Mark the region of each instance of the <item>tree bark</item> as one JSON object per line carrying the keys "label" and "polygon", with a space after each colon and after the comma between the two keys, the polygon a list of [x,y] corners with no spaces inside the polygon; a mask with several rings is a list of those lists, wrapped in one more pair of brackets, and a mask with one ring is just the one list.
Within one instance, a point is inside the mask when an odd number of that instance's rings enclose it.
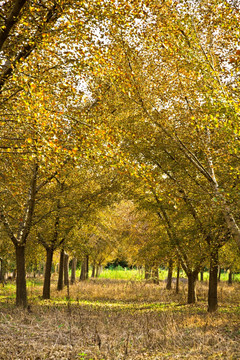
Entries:
{"label": "tree bark", "polygon": [[222,281],[221,280],[221,268],[222,267],[218,266],[218,282]]}
{"label": "tree bark", "polygon": [[86,278],[86,267],[85,258],[84,258],[81,263],[81,269],[80,276],[79,280],[82,281],[84,281]]}
{"label": "tree bark", "polygon": [[15,247],[16,259],[17,274],[16,285],[16,305],[26,307],[27,305],[26,273],[25,266],[25,247],[27,239],[31,229],[33,216],[34,212],[36,195],[37,191],[36,186],[37,182],[38,166],[36,163],[33,168],[33,173],[30,184],[28,194],[27,200],[24,209],[23,216],[20,222],[18,227],[17,236],[15,236],[13,231],[9,223],[7,218],[4,213],[4,209],[0,209],[0,220],[3,224],[5,230],[13,243]]}
{"label": "tree bark", "polygon": [[150,279],[151,275],[151,267],[147,264],[145,264],[145,280],[146,280]]}
{"label": "tree bark", "polygon": [[158,284],[159,284],[159,277],[158,266],[154,266],[152,270],[152,275],[153,283]]}
{"label": "tree bark", "polygon": [[46,257],[45,272],[43,290],[43,299],[50,299],[50,291],[51,277],[51,273],[53,254],[53,249],[52,247],[48,247],[47,249],[46,247]]}
{"label": "tree bark", "polygon": [[79,280],[82,281],[87,280],[88,278],[88,273],[89,267],[88,263],[89,257],[90,256],[86,255],[83,260],[81,266],[81,271]]}
{"label": "tree bark", "polygon": [[179,282],[180,270],[180,266],[177,267],[177,271],[176,286],[176,290],[175,291],[177,295],[179,292]]}
{"label": "tree bark", "polygon": [[0,283],[1,281],[4,287],[5,281],[5,270],[4,261],[1,257],[0,260]]}
{"label": "tree bark", "polygon": [[188,304],[191,304],[196,302],[196,288],[195,290],[196,285],[196,281],[198,276],[198,272],[194,271],[187,273],[188,279]]}
{"label": "tree bark", "polygon": [[13,272],[13,279],[16,280],[16,269],[14,269]]}
{"label": "tree bark", "polygon": [[72,259],[71,270],[71,278],[70,283],[73,285],[75,283],[76,279],[76,273],[77,259],[75,257]]}
{"label": "tree bark", "polygon": [[100,277],[99,276],[101,272],[101,265],[97,264],[99,265],[96,265],[96,277]]}
{"label": "tree bark", "polygon": [[232,275],[233,275],[231,268],[229,269],[228,278],[228,284],[231,285],[232,285],[233,280],[232,277],[233,279]]}
{"label": "tree bark", "polygon": [[0,282],[4,282],[4,277],[3,264],[3,260],[4,259],[0,258]]}
{"label": "tree bark", "polygon": [[16,265],[17,269],[16,288],[16,305],[18,306],[27,307],[27,296],[26,281],[25,260],[25,245],[17,245],[15,246],[16,254]]}
{"label": "tree bark", "polygon": [[81,264],[81,270],[80,274],[79,281],[84,281],[85,279],[85,274],[86,270],[85,263],[85,259],[84,259]]}
{"label": "tree bark", "polygon": [[171,258],[169,261],[168,272],[167,283],[166,288],[167,290],[171,290],[172,286],[172,279],[173,265],[173,261]]}
{"label": "tree bark", "polygon": [[1,29],[0,34],[0,50],[1,50],[3,46],[5,41],[8,37],[9,34],[11,30],[18,20],[19,14],[24,6],[26,2],[26,0],[15,0],[13,3],[13,5],[11,10],[8,16],[5,21],[5,26]]}
{"label": "tree bark", "polygon": [[59,291],[63,290],[63,271],[64,255],[64,249],[62,249],[60,253],[60,257],[59,270],[58,282],[57,289]]}
{"label": "tree bark", "polygon": [[209,281],[208,300],[208,312],[213,312],[217,310],[218,306],[217,290],[218,282],[218,247],[213,247],[210,252],[210,270]]}
{"label": "tree bark", "polygon": [[[236,222],[236,221],[233,215],[232,214],[230,209],[225,199],[222,194],[220,194],[220,198],[222,201],[222,211],[226,222],[229,230],[231,233],[240,251],[240,229]],[[219,189],[217,192],[217,195],[219,195]]]}
{"label": "tree bark", "polygon": [[93,263],[92,268],[92,272],[91,277],[94,278],[95,276],[96,271],[96,267],[95,263]]}
{"label": "tree bark", "polygon": [[63,260],[64,264],[63,263],[64,270],[64,285],[68,286],[69,284],[69,255],[66,253],[64,253],[64,262]]}

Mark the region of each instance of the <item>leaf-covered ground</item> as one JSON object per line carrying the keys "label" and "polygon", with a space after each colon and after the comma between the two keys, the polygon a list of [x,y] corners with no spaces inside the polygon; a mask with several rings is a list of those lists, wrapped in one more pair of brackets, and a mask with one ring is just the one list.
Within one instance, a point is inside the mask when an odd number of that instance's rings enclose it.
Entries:
{"label": "leaf-covered ground", "polygon": [[[220,306],[218,311],[211,315],[206,312],[206,303],[200,299],[196,305],[185,305],[183,299],[183,288],[177,298],[173,291],[166,291],[163,284],[158,285],[134,283],[104,281],[94,282],[88,282],[77,284],[70,288],[70,301],[66,301],[66,290],[59,294],[53,290],[52,301],[41,301],[37,295],[39,287],[33,290],[30,299],[30,308],[25,310],[15,308],[10,289],[0,289],[2,294],[0,306],[0,360],[17,359],[50,359],[111,360],[130,359],[134,360],[147,359],[223,359],[240,360],[240,310],[239,306],[240,294],[240,287],[238,283],[231,287],[223,286],[220,290]],[[198,290],[200,295],[205,293],[206,287]]]}

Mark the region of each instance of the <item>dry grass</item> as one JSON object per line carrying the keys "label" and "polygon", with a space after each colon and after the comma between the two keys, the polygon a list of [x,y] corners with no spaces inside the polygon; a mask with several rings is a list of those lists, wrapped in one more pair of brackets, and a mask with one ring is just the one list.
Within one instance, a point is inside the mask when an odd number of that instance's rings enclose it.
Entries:
{"label": "dry grass", "polygon": [[36,286],[29,287],[31,307],[29,311],[15,308],[13,304],[14,300],[6,297],[4,302],[0,304],[0,359],[5,360],[17,359],[26,360],[54,359],[105,360],[125,360],[197,359],[223,359],[240,360],[240,313],[239,309],[240,291],[240,284],[235,284],[230,287],[225,284],[220,284],[219,295],[220,305],[218,313],[211,315],[206,312],[206,304],[207,284],[198,284],[198,294],[199,302],[195,305],[185,305],[186,290],[183,286],[179,295],[174,295],[174,290],[169,292],[164,289],[164,284],[157,285],[141,282],[98,280],[78,283],[70,287],[70,301],[64,300],[66,296],[66,289],[60,293],[55,291],[56,284],[53,284],[51,301],[40,300],[37,296],[40,291],[40,287]]}

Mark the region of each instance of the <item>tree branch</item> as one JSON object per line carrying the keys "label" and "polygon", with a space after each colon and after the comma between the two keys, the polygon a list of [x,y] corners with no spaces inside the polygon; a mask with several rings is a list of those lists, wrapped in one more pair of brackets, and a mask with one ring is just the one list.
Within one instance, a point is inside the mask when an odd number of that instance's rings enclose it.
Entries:
{"label": "tree branch", "polygon": [[17,23],[20,12],[24,6],[27,0],[15,0],[11,11],[7,18],[5,20],[5,26],[0,29],[0,52],[2,48],[4,44],[4,43],[8,37],[9,34],[14,25]]}
{"label": "tree branch", "polygon": [[15,246],[18,244],[17,238],[15,236],[7,219],[2,209],[0,209],[0,220],[3,224],[6,232],[12,241]]}

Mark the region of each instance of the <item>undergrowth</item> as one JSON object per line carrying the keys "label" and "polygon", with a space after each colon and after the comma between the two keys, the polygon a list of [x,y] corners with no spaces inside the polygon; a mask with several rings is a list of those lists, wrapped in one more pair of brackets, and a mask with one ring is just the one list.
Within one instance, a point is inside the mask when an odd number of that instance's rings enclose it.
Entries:
{"label": "undergrowth", "polygon": [[123,360],[200,359],[227,359],[236,360],[240,359],[239,343],[240,339],[240,284],[236,283],[230,286],[223,282],[219,284],[219,310],[213,314],[207,314],[207,282],[197,284],[198,302],[194,305],[186,305],[187,288],[183,282],[180,286],[180,294],[175,294],[174,288],[168,292],[165,288],[166,284],[162,281],[157,285],[145,281],[106,279],[100,279],[78,282],[70,287],[70,298],[67,297],[67,289],[57,293],[56,286],[56,278],[52,277],[51,300],[41,300],[42,279],[31,279],[28,283],[29,307],[25,311],[15,307],[14,301],[15,284],[8,284],[0,289],[0,360],[6,360],[10,359],[37,360],[47,359],[54,360],[62,359],[91,360]]}

